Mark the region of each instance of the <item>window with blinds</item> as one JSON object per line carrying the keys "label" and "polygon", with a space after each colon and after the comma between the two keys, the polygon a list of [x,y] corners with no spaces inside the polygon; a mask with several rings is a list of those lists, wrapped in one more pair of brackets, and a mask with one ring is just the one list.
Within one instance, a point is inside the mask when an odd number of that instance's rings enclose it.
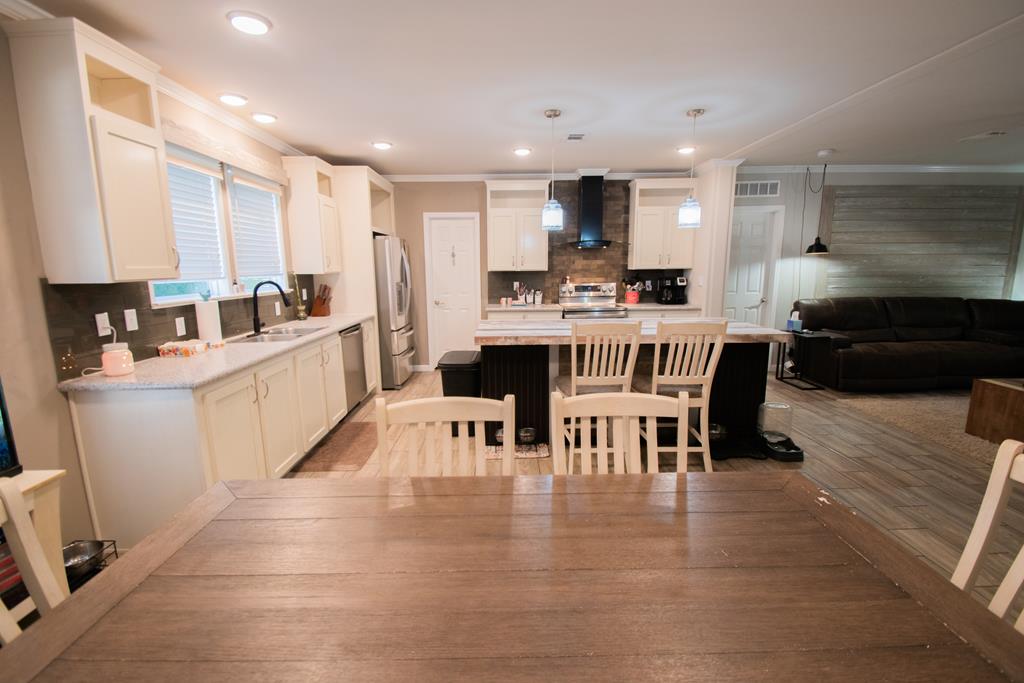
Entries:
{"label": "window with blinds", "polygon": [[219,208],[219,179],[214,176],[170,163],[168,167],[169,190],[177,248],[181,257],[180,280],[210,280],[226,277],[221,239]]}
{"label": "window with blinds", "polygon": [[240,281],[252,278],[280,278],[284,272],[284,262],[281,241],[280,198],[278,193],[235,180],[232,189],[232,231],[234,247],[236,276]]}

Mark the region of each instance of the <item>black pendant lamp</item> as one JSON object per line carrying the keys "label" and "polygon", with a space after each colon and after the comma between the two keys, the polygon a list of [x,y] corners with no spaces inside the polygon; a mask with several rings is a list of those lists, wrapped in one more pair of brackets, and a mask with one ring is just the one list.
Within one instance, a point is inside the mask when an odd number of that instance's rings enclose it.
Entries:
{"label": "black pendant lamp", "polygon": [[[818,188],[814,189],[811,182],[811,174],[810,167],[806,167],[805,181],[803,189],[803,210],[801,216],[801,233],[803,233],[803,222],[806,211],[806,193],[808,189],[814,194],[818,194],[823,191],[828,164],[823,165],[821,180]],[[805,255],[819,256],[828,255],[829,251],[827,245],[822,242],[820,236],[816,236],[813,242],[805,249]],[[818,151],[819,158],[827,158],[834,150],[828,149]]]}
{"label": "black pendant lamp", "polygon": [[827,245],[822,242],[820,237],[816,236],[813,243],[808,246],[805,252],[806,255],[827,255],[829,252]]}

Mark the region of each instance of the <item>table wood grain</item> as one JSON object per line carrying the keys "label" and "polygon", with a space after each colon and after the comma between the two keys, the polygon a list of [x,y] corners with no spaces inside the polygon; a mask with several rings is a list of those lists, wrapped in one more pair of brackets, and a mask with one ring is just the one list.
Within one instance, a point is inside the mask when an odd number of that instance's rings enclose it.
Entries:
{"label": "table wood grain", "polygon": [[0,653],[0,670],[5,680],[218,680],[641,680],[995,680],[1024,678],[1024,638],[796,472],[470,479],[291,480],[220,483]]}

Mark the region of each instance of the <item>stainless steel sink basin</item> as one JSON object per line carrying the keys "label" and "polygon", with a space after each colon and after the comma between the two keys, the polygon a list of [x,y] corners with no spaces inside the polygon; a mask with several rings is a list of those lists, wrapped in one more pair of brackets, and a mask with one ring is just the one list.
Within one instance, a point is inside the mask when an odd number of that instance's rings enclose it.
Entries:
{"label": "stainless steel sink basin", "polygon": [[288,335],[299,337],[314,333],[326,328],[322,327],[282,327],[280,328],[276,328],[264,330],[262,334],[267,335],[281,336]]}
{"label": "stainless steel sink basin", "polygon": [[264,333],[257,336],[250,336],[233,340],[227,343],[254,343],[277,342],[285,342],[300,339],[304,335],[279,333],[271,334]]}

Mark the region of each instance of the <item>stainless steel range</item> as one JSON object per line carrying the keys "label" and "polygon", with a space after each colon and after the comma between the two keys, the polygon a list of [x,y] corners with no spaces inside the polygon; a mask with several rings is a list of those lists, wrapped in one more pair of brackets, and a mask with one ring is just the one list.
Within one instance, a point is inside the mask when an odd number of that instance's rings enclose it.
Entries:
{"label": "stainless steel range", "polygon": [[628,309],[616,302],[617,285],[613,282],[597,283],[559,284],[559,303],[563,308],[563,318],[567,319],[598,318],[626,318]]}

